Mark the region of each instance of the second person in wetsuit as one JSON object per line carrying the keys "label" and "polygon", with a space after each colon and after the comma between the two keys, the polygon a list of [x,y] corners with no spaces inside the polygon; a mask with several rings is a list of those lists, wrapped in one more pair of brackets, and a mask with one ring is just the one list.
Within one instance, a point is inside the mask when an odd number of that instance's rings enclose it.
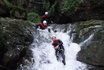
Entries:
{"label": "second person in wetsuit", "polygon": [[54,23],[53,22],[50,17],[49,18],[48,12],[44,12],[46,13],[42,16],[41,22],[43,22],[45,19],[47,21],[47,25]]}
{"label": "second person in wetsuit", "polygon": [[47,21],[45,19],[42,24],[41,22],[40,24],[35,27],[38,28],[39,28],[43,30],[47,28]]}

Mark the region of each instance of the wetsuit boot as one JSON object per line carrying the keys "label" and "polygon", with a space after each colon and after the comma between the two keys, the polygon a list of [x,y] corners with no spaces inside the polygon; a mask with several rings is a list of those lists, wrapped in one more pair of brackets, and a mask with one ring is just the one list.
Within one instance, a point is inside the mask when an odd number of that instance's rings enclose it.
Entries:
{"label": "wetsuit boot", "polygon": [[62,62],[65,66],[66,64],[65,60],[64,49],[61,51],[61,55],[63,59]]}
{"label": "wetsuit boot", "polygon": [[59,51],[57,49],[55,53],[57,60],[59,60]]}
{"label": "wetsuit boot", "polygon": [[62,60],[62,62],[65,66],[66,64],[65,60]]}

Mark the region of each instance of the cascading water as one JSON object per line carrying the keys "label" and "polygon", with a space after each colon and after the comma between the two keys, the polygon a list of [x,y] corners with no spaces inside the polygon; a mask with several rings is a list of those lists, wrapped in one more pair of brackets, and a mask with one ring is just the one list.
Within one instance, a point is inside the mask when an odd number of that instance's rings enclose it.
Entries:
{"label": "cascading water", "polygon": [[[34,41],[31,45],[32,49],[34,62],[33,61],[32,65],[29,70],[87,70],[87,68],[86,64],[82,63],[78,61],[77,61],[76,57],[77,59],[77,54],[80,50],[80,45],[76,44],[78,43],[74,43],[72,42],[73,38],[73,34],[71,38],[70,39],[70,34],[69,34],[71,30],[70,28],[70,24],[67,30],[66,31],[65,33],[65,28],[62,28],[60,24],[60,26],[55,28],[55,26],[50,26],[51,30],[51,32],[48,32],[47,28],[46,30],[37,30],[37,31],[34,35]],[[62,40],[64,44],[63,44],[65,49],[66,63],[65,67],[62,62],[58,61],[57,60],[55,55],[55,51],[54,48],[51,43],[52,43],[51,37],[52,35],[56,35],[57,38]],[[54,32],[53,28],[54,30],[54,27],[57,31],[58,32]]]}

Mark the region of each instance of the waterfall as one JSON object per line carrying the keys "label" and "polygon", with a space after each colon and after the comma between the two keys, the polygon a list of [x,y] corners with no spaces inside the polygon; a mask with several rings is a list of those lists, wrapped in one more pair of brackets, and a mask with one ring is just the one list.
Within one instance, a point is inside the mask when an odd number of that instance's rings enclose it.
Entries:
{"label": "waterfall", "polygon": [[[31,49],[33,53],[33,58],[31,58],[35,61],[34,62],[30,64],[33,66],[29,67],[29,69],[27,70],[87,70],[87,65],[81,62],[77,61],[77,54],[81,49],[79,44],[75,43],[72,42],[73,34],[71,39],[70,37],[70,34],[69,34],[71,30],[70,25],[68,25],[68,27],[66,31],[64,30],[66,29],[60,26],[65,26],[63,25],[59,25],[59,28],[58,26],[54,27],[56,26],[52,26],[48,27],[51,29],[51,32],[48,32],[47,28],[46,30],[42,30],[38,29],[37,32],[34,33],[34,41],[31,45],[32,48]],[[55,55],[55,51],[53,45],[52,47],[52,42],[51,37],[52,35],[56,35],[57,38],[61,40],[62,40],[65,50],[66,64],[67,65],[63,65],[63,63],[59,61],[58,62]],[[54,32],[55,28],[57,31],[58,32]]]}

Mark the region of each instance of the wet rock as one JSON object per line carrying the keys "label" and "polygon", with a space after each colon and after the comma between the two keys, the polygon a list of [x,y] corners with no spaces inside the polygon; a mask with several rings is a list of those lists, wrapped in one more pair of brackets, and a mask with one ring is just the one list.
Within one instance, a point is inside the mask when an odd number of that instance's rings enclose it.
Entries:
{"label": "wet rock", "polygon": [[32,57],[31,53],[32,54],[29,48],[29,46],[32,42],[33,41],[33,37],[31,33],[31,29],[32,31],[33,27],[35,25],[30,22],[21,20],[6,18],[7,19],[1,18],[0,19],[0,58],[1,56],[0,61],[0,70],[16,70],[17,66],[18,68],[20,64],[23,63],[24,59],[24,58],[28,60],[30,60],[30,57]]}
{"label": "wet rock", "polygon": [[95,33],[98,32],[98,31],[103,29],[103,25],[104,21],[96,20],[89,20],[91,21],[87,21],[75,23],[77,25],[73,28],[75,28],[76,35],[74,39],[74,42],[78,43],[82,42],[90,36],[90,35]]}
{"label": "wet rock", "polygon": [[104,68],[104,54],[103,56],[104,50],[104,21],[94,20],[90,20],[92,21],[88,21],[79,23],[77,29],[76,28],[77,33],[76,34],[76,39],[75,37],[74,42],[80,43],[87,39],[91,34],[95,34],[94,35],[91,41],[90,42],[89,44],[88,42],[84,43],[81,47],[81,50],[78,54],[78,59],[77,57],[78,60],[88,64],[92,66],[92,67],[89,68],[89,70],[103,70]]}

